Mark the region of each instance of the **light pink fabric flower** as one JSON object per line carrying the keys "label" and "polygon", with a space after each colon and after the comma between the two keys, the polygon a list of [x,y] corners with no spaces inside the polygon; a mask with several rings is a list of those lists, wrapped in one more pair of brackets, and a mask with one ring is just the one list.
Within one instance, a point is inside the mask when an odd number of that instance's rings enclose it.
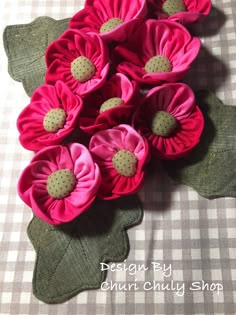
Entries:
{"label": "light pink fabric flower", "polygon": [[79,123],[81,129],[89,134],[93,134],[98,131],[106,129],[111,128],[122,123],[127,123],[127,124],[131,122],[131,116],[137,106],[137,101],[138,96],[137,85],[134,81],[131,82],[125,75],[118,73],[114,75],[98,90],[84,98],[84,104],[82,110],[80,114]]}
{"label": "light pink fabric flower", "polygon": [[175,82],[183,78],[187,71],[199,52],[200,46],[200,40],[190,35],[186,28],[178,23],[166,20],[164,21],[148,20],[140,26],[133,35],[126,43],[118,45],[113,52],[112,59],[118,71],[127,75],[139,82],[145,84],[160,84],[166,82]]}
{"label": "light pink fabric flower", "polygon": [[86,3],[85,8],[73,16],[69,24],[70,28],[79,29],[85,32],[94,32],[99,34],[103,40],[107,42],[116,41],[124,41],[143,20],[146,16],[147,11],[146,4],[146,0],[87,0]]}
{"label": "light pink fabric flower", "polygon": [[141,136],[129,125],[120,125],[111,129],[100,131],[91,138],[89,149],[95,161],[99,166],[102,177],[102,183],[98,192],[98,196],[103,199],[114,199],[127,194],[131,194],[136,192],[141,188],[145,174],[144,169],[145,164],[149,161],[149,148],[146,139]]}
{"label": "light pink fabric flower", "polygon": [[82,31],[70,29],[63,33],[61,37],[50,44],[46,51],[46,65],[47,63],[46,82],[49,84],[55,84],[56,80],[61,80],[68,85],[69,88],[76,94],[82,96],[95,90],[102,86],[106,79],[109,69],[109,56],[108,49],[100,37],[100,36],[94,33],[86,34]]}
{"label": "light pink fabric flower", "polygon": [[193,91],[186,85],[182,83],[169,83],[151,89],[144,98],[144,100],[134,116],[134,123],[135,129],[139,131],[142,136],[146,137],[150,144],[153,154],[162,159],[174,159],[186,156],[199,142],[203,130],[204,122],[203,116],[195,101],[195,97]]}
{"label": "light pink fabric flower", "polygon": [[159,19],[167,19],[185,24],[188,24],[202,21],[209,13],[211,9],[212,3],[211,5],[211,0],[148,0],[148,4],[150,13],[155,15]]}
{"label": "light pink fabric flower", "polygon": [[78,95],[77,98],[62,81],[57,81],[55,86],[49,85],[42,85],[37,88],[32,95],[30,104],[22,111],[17,120],[17,126],[20,133],[19,139],[23,147],[29,150],[37,151],[48,146],[59,144],[75,129],[78,124],[78,116],[82,107],[82,100]]}
{"label": "light pink fabric flower", "polygon": [[33,158],[30,164],[23,172],[19,180],[18,187],[18,193],[21,198],[33,211],[36,216],[49,223],[56,225],[71,221],[83,212],[88,209],[95,198],[101,182],[101,178],[99,168],[93,161],[89,152],[86,147],[78,143],[74,143],[66,146],[52,146],[38,152]]}

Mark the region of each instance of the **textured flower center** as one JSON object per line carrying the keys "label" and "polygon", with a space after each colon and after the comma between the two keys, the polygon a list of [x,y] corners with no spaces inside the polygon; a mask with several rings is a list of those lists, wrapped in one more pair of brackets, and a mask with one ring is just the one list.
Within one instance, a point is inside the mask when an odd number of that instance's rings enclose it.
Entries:
{"label": "textured flower center", "polygon": [[75,79],[81,83],[85,82],[91,79],[94,75],[96,71],[96,69],[92,61],[89,59],[83,56],[81,56],[77,58],[73,60],[73,61],[71,64],[71,71],[72,75]]}
{"label": "textured flower center", "polygon": [[186,7],[184,1],[182,0],[166,0],[163,5],[162,8],[163,13],[164,13],[170,16],[177,13],[186,11]]}
{"label": "textured flower center", "polygon": [[100,33],[103,33],[108,32],[114,29],[118,26],[122,24],[123,22],[123,20],[119,18],[112,18],[110,19],[106,22],[103,24],[102,25],[100,29]]}
{"label": "textured flower center", "polygon": [[111,98],[107,100],[101,105],[100,109],[100,113],[103,113],[105,111],[115,107],[120,106],[123,102],[124,101],[120,98],[118,97],[115,97]]}
{"label": "textured flower center", "polygon": [[76,182],[76,178],[74,174],[71,170],[66,169],[62,169],[57,171],[56,171],[49,175],[47,182],[47,190],[49,195],[53,198],[58,199],[62,199],[68,196],[73,190],[75,186]]}
{"label": "textured flower center", "polygon": [[117,172],[121,175],[127,177],[131,177],[135,175],[137,170],[137,159],[135,155],[131,152],[127,150],[120,150],[113,156],[112,161],[113,165]]}
{"label": "textured flower center", "polygon": [[164,111],[158,111],[154,116],[151,123],[151,129],[153,133],[159,136],[166,137],[170,135],[175,129],[177,126],[177,122],[174,116]]}
{"label": "textured flower center", "polygon": [[58,108],[54,108],[56,109],[52,109],[45,115],[43,123],[44,128],[47,132],[54,133],[58,131],[60,129],[64,127],[66,119],[66,112],[62,109]]}
{"label": "textured flower center", "polygon": [[172,70],[172,65],[169,59],[163,56],[159,55],[158,55],[149,59],[145,65],[145,71],[148,73],[166,72],[168,72]]}

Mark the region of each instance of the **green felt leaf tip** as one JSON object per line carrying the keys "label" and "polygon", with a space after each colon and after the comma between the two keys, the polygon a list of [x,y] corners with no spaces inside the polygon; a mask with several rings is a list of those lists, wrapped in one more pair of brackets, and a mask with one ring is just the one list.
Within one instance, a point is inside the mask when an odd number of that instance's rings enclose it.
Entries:
{"label": "green felt leaf tip", "polygon": [[227,197],[236,197],[236,172],[235,168],[236,162],[236,107],[224,105],[212,92],[206,91],[200,91],[196,93],[196,100],[204,115],[205,125],[201,140],[197,147],[185,158],[173,161],[168,161],[164,162],[164,166],[167,170],[170,176],[181,183],[191,186],[194,189],[201,195],[206,198]]}
{"label": "green felt leaf tip", "polygon": [[134,195],[110,201],[106,201],[96,200],[90,209],[73,221],[62,226],[53,226],[46,223],[36,217],[33,218],[28,227],[28,235],[37,253],[37,260],[35,266],[33,280],[33,292],[36,297],[46,303],[62,303],[84,290],[100,288],[101,284],[105,279],[106,275],[105,271],[101,271],[101,262],[115,262],[122,261],[127,257],[129,250],[129,243],[126,229],[141,222],[143,214],[141,204],[137,196]]}
{"label": "green felt leaf tip", "polygon": [[25,90],[29,97],[31,96],[34,90],[40,85],[44,83],[44,78],[46,70],[45,57],[45,51],[49,44],[60,36],[68,27],[69,19],[57,20],[47,17],[39,17],[29,24],[13,25],[7,26],[4,31],[3,38],[5,50],[8,58],[8,72],[13,79],[22,83]]}

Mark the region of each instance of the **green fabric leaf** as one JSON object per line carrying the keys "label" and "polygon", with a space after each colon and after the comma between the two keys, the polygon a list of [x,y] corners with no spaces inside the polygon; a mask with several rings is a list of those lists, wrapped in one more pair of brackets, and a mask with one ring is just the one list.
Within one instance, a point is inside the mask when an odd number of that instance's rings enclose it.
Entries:
{"label": "green fabric leaf", "polygon": [[34,90],[40,85],[44,83],[44,76],[46,71],[46,67],[44,54],[46,49],[51,42],[59,37],[68,27],[69,19],[57,20],[47,17],[40,17],[28,24],[15,25],[7,26],[4,31],[3,38],[5,50],[8,58],[8,70],[11,77],[15,80],[23,83],[23,87],[28,95],[31,96]]}
{"label": "green fabric leaf", "polygon": [[137,196],[129,196],[123,198],[111,201],[106,201],[96,200],[90,209],[73,221],[62,226],[52,226],[39,219],[34,217],[28,227],[28,235],[37,253],[37,260],[35,266],[33,281],[33,292],[37,298],[47,303],[62,303],[83,290],[100,288],[101,284],[104,280],[106,275],[105,271],[101,271],[100,262],[118,261],[122,261],[127,257],[129,250],[129,243],[126,229],[141,222],[143,213],[141,204]]}
{"label": "green fabric leaf", "polygon": [[206,91],[200,91],[196,93],[197,104],[201,107],[205,120],[205,127],[199,144],[190,155],[185,158],[173,161],[163,162],[170,176],[182,183],[190,186],[196,190],[201,195],[206,198],[227,197],[236,197],[236,174],[235,170],[236,160],[236,107],[224,105],[212,92]]}

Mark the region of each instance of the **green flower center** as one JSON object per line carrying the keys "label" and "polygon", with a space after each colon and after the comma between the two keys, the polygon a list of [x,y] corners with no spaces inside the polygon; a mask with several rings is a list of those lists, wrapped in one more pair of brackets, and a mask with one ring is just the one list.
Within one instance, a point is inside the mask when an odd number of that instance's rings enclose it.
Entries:
{"label": "green flower center", "polygon": [[53,109],[51,109],[45,116],[43,122],[44,129],[48,132],[53,133],[55,133],[60,129],[64,127],[66,119],[66,113],[63,109],[57,108]]}
{"label": "green flower center", "polygon": [[172,64],[169,59],[163,56],[159,55],[158,55],[149,59],[145,65],[145,71],[148,73],[168,72],[172,70]]}
{"label": "green flower center", "polygon": [[182,0],[166,0],[163,5],[162,8],[163,13],[164,13],[170,16],[177,13],[186,11],[186,7],[184,1]]}
{"label": "green flower center", "polygon": [[52,173],[48,178],[47,181],[47,190],[49,195],[53,198],[58,199],[62,199],[68,196],[73,190],[75,186],[76,182],[76,178],[74,174],[71,170],[66,169],[62,169]]}
{"label": "green flower center", "polygon": [[123,22],[123,20],[119,18],[112,18],[107,21],[108,22],[103,23],[100,29],[100,33],[105,33],[110,31],[114,29],[118,26],[122,24]]}
{"label": "green flower center", "polygon": [[107,110],[108,110],[115,107],[120,106],[123,102],[124,101],[120,98],[118,97],[115,97],[111,98],[107,100],[101,105],[100,110],[100,114]]}
{"label": "green flower center", "polygon": [[177,122],[174,116],[164,111],[158,111],[154,116],[151,122],[151,128],[152,132],[158,136],[167,137],[175,130],[177,126]]}
{"label": "green flower center", "polygon": [[96,69],[92,61],[89,59],[83,56],[81,56],[77,58],[73,60],[73,61],[71,64],[71,71],[72,75],[75,79],[81,83],[85,82],[91,79],[94,75],[96,71]]}
{"label": "green flower center", "polygon": [[135,175],[137,170],[137,161],[138,161],[135,155],[131,152],[127,150],[120,150],[113,156],[112,161],[113,165],[117,172],[121,175],[127,177],[131,177]]}

